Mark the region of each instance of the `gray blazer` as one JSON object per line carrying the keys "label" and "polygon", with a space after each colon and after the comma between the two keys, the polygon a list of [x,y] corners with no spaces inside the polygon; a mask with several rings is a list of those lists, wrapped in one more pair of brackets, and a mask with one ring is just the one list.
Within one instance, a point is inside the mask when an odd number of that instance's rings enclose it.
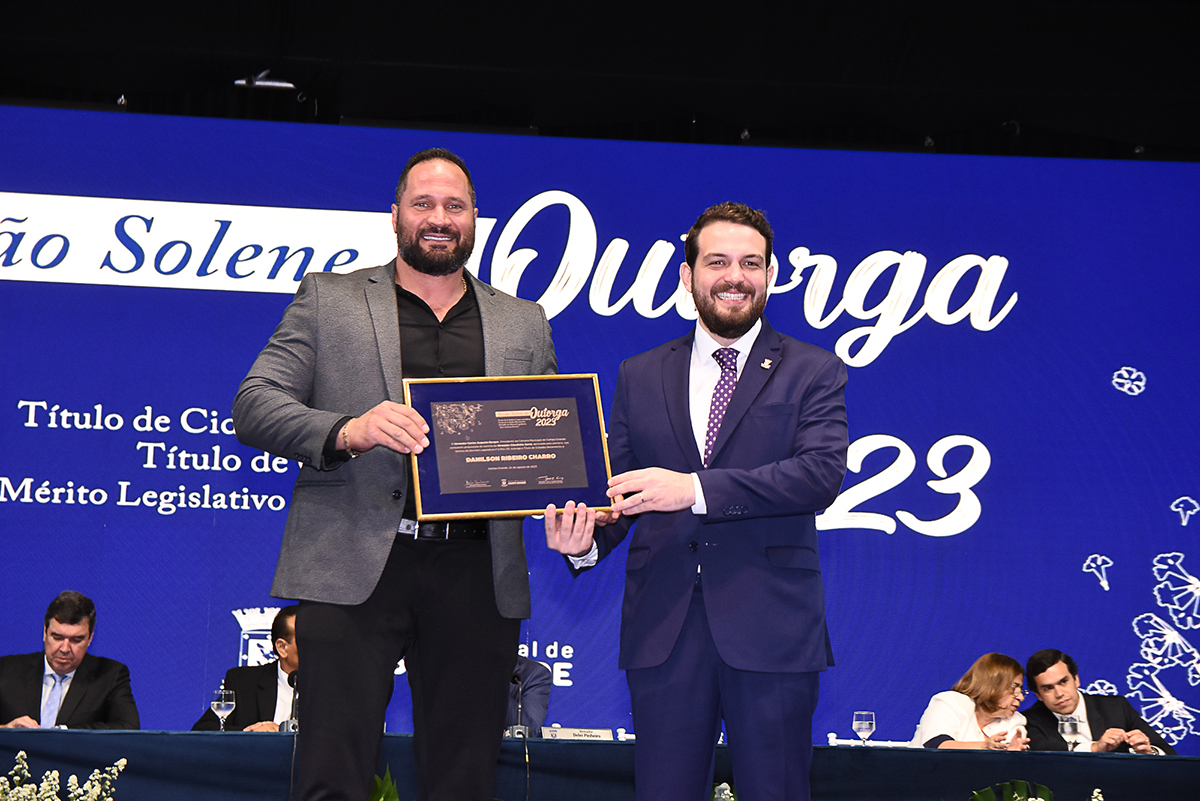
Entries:
{"label": "gray blazer", "polygon": [[[390,552],[405,502],[409,457],[378,446],[355,460],[328,464],[322,454],[332,427],[345,415],[361,415],[385,399],[403,403],[402,373],[393,263],[347,274],[311,273],[304,277],[280,324],[240,385],[232,410],[240,442],[302,463],[291,501],[272,593],[276,597],[352,605],[364,602],[375,588]],[[471,276],[482,321],[486,375],[532,375],[557,373],[557,362],[548,322],[541,306],[497,291]],[[489,521],[494,586],[499,613],[507,618],[526,618],[531,610],[521,519]]]}

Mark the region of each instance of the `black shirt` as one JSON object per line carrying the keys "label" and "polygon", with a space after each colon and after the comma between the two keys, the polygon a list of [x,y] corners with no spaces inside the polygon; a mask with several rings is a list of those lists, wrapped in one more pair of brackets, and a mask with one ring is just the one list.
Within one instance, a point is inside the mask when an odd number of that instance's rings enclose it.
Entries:
{"label": "black shirt", "polygon": [[[483,376],[485,372],[484,344],[481,319],[475,293],[468,282],[463,296],[440,321],[425,301],[397,284],[396,289],[402,372],[404,378],[446,378]],[[340,419],[331,432],[325,447],[326,461],[346,460],[350,457],[343,451],[337,451],[339,433],[352,416]],[[403,517],[416,520],[414,480],[409,470]]]}
{"label": "black shirt", "polygon": [[[423,299],[396,284],[402,371],[405,378],[447,378],[483,376],[485,371],[484,346],[481,320],[475,295],[468,282],[464,295],[445,315],[441,322]],[[416,520],[414,481],[411,469],[407,479],[407,493],[403,517]]]}
{"label": "black shirt", "polygon": [[485,368],[482,326],[477,302],[473,291],[468,287],[462,298],[449,310],[441,322],[421,298],[397,285],[396,291],[403,374],[405,378],[442,378],[483,376]]}

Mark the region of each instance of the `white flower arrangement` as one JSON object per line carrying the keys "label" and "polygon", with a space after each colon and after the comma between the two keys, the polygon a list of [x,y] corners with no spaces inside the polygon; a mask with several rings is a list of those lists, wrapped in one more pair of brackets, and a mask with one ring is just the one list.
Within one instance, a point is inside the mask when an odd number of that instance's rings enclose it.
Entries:
{"label": "white flower arrangement", "polygon": [[[33,784],[26,753],[22,751],[16,755],[14,767],[7,776],[0,776],[0,801],[60,801],[60,774],[56,770],[48,771],[43,775],[40,785]],[[94,770],[86,782],[80,787],[77,776],[70,775],[67,782],[68,801],[112,801],[115,781],[128,762],[122,758],[109,768]]]}

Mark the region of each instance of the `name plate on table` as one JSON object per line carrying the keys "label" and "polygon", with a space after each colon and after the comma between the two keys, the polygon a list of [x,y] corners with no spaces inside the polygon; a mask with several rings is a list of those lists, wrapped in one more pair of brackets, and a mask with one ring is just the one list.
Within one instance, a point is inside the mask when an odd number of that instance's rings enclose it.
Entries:
{"label": "name plate on table", "polygon": [[551,503],[561,508],[569,499],[599,509],[611,508],[606,492],[611,473],[596,373],[566,375],[404,380],[405,401],[430,424],[430,448],[411,457],[418,519],[424,521],[473,518],[516,517],[539,514]]}
{"label": "name plate on table", "polygon": [[611,729],[584,728],[554,727],[544,727],[542,731],[544,739],[607,741],[613,741],[613,734]]}

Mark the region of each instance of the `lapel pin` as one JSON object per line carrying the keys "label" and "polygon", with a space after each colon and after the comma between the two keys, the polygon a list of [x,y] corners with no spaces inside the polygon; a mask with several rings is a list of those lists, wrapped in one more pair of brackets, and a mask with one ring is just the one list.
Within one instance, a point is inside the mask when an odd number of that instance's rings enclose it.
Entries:
{"label": "lapel pin", "polygon": [[760,365],[762,369],[770,369],[772,363],[772,359],[764,359]]}

